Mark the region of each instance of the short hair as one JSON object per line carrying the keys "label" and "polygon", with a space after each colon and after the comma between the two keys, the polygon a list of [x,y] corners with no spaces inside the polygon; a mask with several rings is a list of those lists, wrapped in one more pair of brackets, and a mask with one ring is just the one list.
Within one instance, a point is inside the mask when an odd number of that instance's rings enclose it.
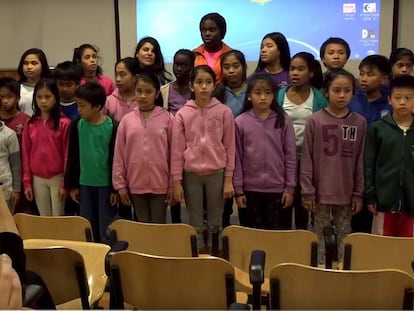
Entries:
{"label": "short hair", "polygon": [[390,81],[389,87],[390,93],[391,94],[394,89],[397,88],[408,88],[414,90],[414,77],[410,75],[402,75],[404,76],[400,76],[396,77]]}
{"label": "short hair", "polygon": [[201,32],[202,24],[207,20],[211,20],[215,22],[220,31],[221,37],[221,39],[224,39],[226,33],[227,27],[226,22],[224,17],[218,13],[214,12],[213,13],[209,13],[203,16],[200,21],[199,28]]}
{"label": "short hair", "polygon": [[180,49],[176,51],[174,55],[174,59],[175,59],[177,55],[183,55],[187,56],[190,60],[190,61],[193,65],[195,61],[195,53],[192,51],[188,49]]}
{"label": "short hair", "polygon": [[320,48],[320,57],[321,59],[324,57],[325,51],[328,45],[331,44],[338,44],[342,45],[345,49],[346,55],[347,57],[345,58],[349,59],[351,52],[348,42],[341,38],[337,37],[331,37],[322,43],[322,44]]}
{"label": "short hair", "polygon": [[27,56],[33,54],[37,56],[41,65],[41,79],[45,78],[49,78],[52,76],[48,63],[47,58],[43,50],[36,48],[32,48],[27,50],[22,54],[22,55],[19,62],[17,72],[20,78],[21,83],[22,82],[26,82],[28,78],[24,75],[23,68],[24,61]]}
{"label": "short hair", "polygon": [[389,74],[391,70],[391,66],[390,62],[386,56],[376,54],[374,55],[370,55],[364,58],[360,63],[358,68],[361,70],[363,67],[376,68],[384,75],[389,75]]}
{"label": "short hair", "polygon": [[390,60],[391,66],[395,64],[397,62],[403,57],[409,57],[411,62],[413,62],[414,64],[414,55],[413,51],[407,48],[396,48],[391,52],[389,60]]}
{"label": "short hair", "polygon": [[2,77],[4,78],[0,78],[0,88],[6,88],[11,92],[18,97],[20,97],[20,83],[16,80],[10,77]]}
{"label": "short hair", "polygon": [[78,98],[86,101],[91,104],[92,107],[98,107],[98,106],[102,109],[106,102],[106,92],[103,86],[98,83],[98,82],[93,81],[89,81],[82,85],[81,85],[76,89],[75,94],[76,98]]}
{"label": "short hair", "polygon": [[55,67],[54,76],[55,80],[59,80],[74,81],[77,83],[75,84],[80,84],[82,76],[81,75],[75,63],[71,61],[65,61],[60,63]]}

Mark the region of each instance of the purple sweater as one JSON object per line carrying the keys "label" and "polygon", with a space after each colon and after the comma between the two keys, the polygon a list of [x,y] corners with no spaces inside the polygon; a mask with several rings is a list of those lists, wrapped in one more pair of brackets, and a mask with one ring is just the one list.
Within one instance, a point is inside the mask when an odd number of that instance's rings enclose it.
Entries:
{"label": "purple sweater", "polygon": [[302,199],[309,200],[315,199],[316,203],[322,204],[339,205],[350,205],[352,201],[362,202],[362,196],[364,188],[363,155],[364,141],[367,128],[366,121],[361,115],[351,112],[342,118],[338,118],[330,114],[326,109],[322,109],[311,116],[306,123],[303,148],[301,162],[300,180],[302,189]]}
{"label": "purple sweater", "polygon": [[295,135],[293,125],[289,117],[285,114],[285,125],[281,128],[275,128],[276,115],[273,111],[265,121],[257,117],[254,112],[250,110],[241,114],[235,119],[236,129],[236,163],[234,176],[233,180],[236,194],[241,195],[244,191],[267,192],[285,192],[293,193],[296,185],[296,154]]}

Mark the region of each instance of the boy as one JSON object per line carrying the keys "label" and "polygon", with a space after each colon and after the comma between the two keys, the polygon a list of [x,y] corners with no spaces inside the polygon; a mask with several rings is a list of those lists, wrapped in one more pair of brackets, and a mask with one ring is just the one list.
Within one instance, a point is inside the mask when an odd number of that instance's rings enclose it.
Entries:
{"label": "boy", "polygon": [[[388,101],[386,84],[388,83],[388,78],[391,68],[390,62],[385,56],[379,55],[371,55],[364,58],[359,65],[359,82],[360,88],[354,95],[349,105],[349,109],[360,114],[366,119],[368,127],[374,122],[379,120],[384,116],[393,110]],[[352,228],[353,232],[370,232],[372,223],[372,214],[369,213],[365,204],[361,212],[353,216],[352,223]]]}
{"label": "boy", "polygon": [[414,131],[413,116],[411,112],[414,107],[414,76],[401,76],[391,80],[389,101],[393,109],[393,113],[385,115],[381,120],[376,122],[369,128],[366,139],[364,160],[365,164],[365,195],[369,210],[374,216],[372,227],[372,233],[390,236],[413,237],[414,215],[414,170],[414,156],[413,152],[414,140]]}
{"label": "boy", "polygon": [[71,125],[69,145],[68,160],[65,176],[65,188],[69,190],[71,198],[80,204],[80,215],[88,219],[92,225],[95,242],[105,242],[105,231],[112,220],[116,215],[117,196],[112,186],[112,168],[115,140],[118,123],[109,117],[102,114],[101,110],[107,100],[105,90],[100,84],[91,81],[79,86],[75,93],[80,119],[73,121]]}
{"label": "boy", "polygon": [[23,129],[26,121],[31,117],[18,109],[18,103],[20,99],[20,83],[14,79],[9,77],[5,77],[0,79],[0,98],[1,102],[0,113],[0,119],[5,122],[8,127],[15,131],[19,140],[20,146],[22,137]]}
{"label": "boy", "polygon": [[81,75],[79,71],[74,63],[70,61],[65,61],[57,65],[55,69],[54,77],[58,86],[61,103],[61,110],[65,116],[72,120],[76,120],[79,116],[75,98],[75,93],[76,89],[80,84],[81,79]]}
{"label": "boy", "polygon": [[329,72],[340,69],[343,69],[349,58],[351,53],[349,45],[344,39],[336,37],[330,37],[324,42],[322,44],[320,48],[320,57],[323,63],[327,70],[324,74],[325,76]]}

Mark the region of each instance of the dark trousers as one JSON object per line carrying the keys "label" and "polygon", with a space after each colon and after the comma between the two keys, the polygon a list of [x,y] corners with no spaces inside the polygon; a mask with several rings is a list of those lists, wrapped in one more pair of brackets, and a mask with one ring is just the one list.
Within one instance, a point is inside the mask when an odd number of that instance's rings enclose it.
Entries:
{"label": "dark trousers", "polygon": [[65,202],[65,215],[68,216],[80,215],[80,208],[79,204],[71,199],[71,197],[68,197]]}
{"label": "dark trousers", "polygon": [[179,203],[170,206],[171,222],[174,223],[180,223],[182,222],[181,217],[181,204]]}
{"label": "dark trousers", "polygon": [[249,227],[264,229],[291,229],[291,217],[292,212],[291,207],[283,208],[283,204],[281,203],[282,193],[274,193],[252,192],[245,192],[247,202],[248,224]]}
{"label": "dark trousers", "polygon": [[95,242],[106,242],[106,231],[108,226],[115,217],[117,213],[117,207],[110,204],[110,199],[111,191],[110,187],[80,186],[80,215],[88,219],[91,223]]}
{"label": "dark trousers", "polygon": [[295,229],[302,229],[306,230],[308,226],[309,216],[309,212],[303,207],[302,203],[301,188],[299,184],[295,189],[293,205],[294,209]]}
{"label": "dark trousers", "polygon": [[223,211],[222,220],[222,227],[224,228],[231,225],[230,220],[231,216],[233,212],[233,196],[232,198],[226,199]]}
{"label": "dark trousers", "polygon": [[372,214],[369,211],[364,201],[363,207],[360,212],[352,216],[351,224],[352,232],[360,232],[371,233],[372,224],[373,218]]}

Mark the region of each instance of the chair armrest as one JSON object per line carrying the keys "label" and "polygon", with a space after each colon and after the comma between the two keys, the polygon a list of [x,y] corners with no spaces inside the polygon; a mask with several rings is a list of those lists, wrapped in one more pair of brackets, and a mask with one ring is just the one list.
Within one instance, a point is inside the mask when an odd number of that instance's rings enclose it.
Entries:
{"label": "chair armrest", "polygon": [[42,296],[44,292],[44,288],[40,285],[34,284],[30,284],[25,287],[23,301],[23,307],[29,308],[33,308],[33,306]]}
{"label": "chair armrest", "polygon": [[110,276],[110,263],[111,257],[116,253],[125,250],[127,250],[129,243],[126,241],[115,241],[111,246],[111,248],[107,254],[105,258],[105,271],[106,275]]}

